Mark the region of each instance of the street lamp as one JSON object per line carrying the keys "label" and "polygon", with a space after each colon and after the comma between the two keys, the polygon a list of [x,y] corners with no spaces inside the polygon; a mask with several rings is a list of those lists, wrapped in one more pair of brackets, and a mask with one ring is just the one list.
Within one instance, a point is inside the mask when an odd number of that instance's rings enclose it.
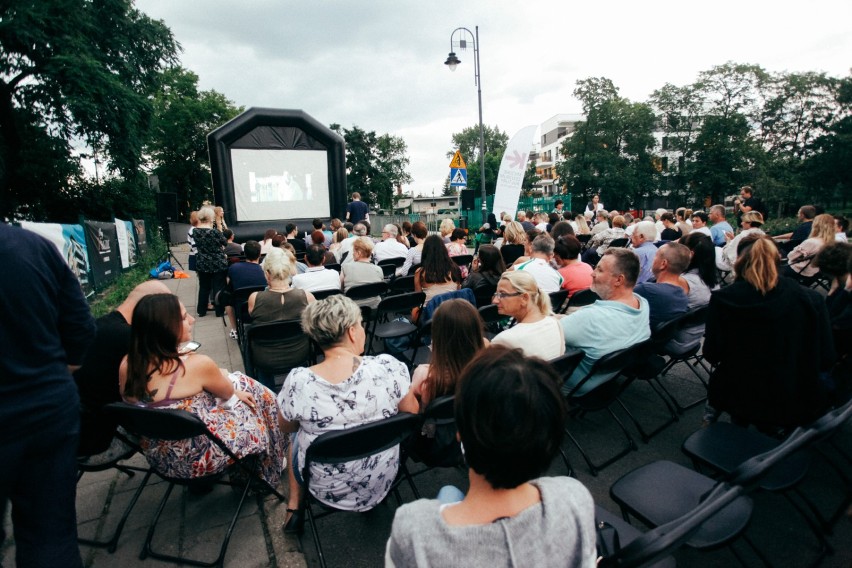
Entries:
{"label": "street lamp", "polygon": [[[451,34],[451,50],[445,63],[451,71],[455,71],[456,67],[461,63],[454,50],[456,47],[461,50],[467,49],[467,40],[465,34],[473,41],[475,84],[477,86],[479,117],[480,149],[480,173],[482,208],[482,224],[487,221],[487,205],[485,181],[485,160],[484,131],[482,115],[482,101],[480,67],[480,46],[478,34],[478,26],[475,26],[475,33],[464,27],[457,28]],[[454,41],[456,34],[460,36],[458,40]]]}

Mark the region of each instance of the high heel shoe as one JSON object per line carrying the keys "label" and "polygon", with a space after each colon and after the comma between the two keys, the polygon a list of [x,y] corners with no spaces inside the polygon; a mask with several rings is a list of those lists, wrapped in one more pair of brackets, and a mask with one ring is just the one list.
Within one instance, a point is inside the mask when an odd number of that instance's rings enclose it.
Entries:
{"label": "high heel shoe", "polygon": [[289,508],[285,511],[290,515],[283,525],[283,532],[286,534],[301,534],[304,530],[304,524],[305,520],[304,511],[301,509],[291,509]]}

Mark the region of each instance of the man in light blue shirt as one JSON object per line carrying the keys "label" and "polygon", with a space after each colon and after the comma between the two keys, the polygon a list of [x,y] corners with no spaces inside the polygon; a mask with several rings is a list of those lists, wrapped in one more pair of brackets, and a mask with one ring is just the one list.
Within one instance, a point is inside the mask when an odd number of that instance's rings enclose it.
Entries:
{"label": "man in light blue shirt", "polygon": [[[649,305],[645,299],[632,292],[639,274],[639,259],[631,249],[615,248],[606,250],[593,273],[591,289],[602,298],[592,305],[582,309],[560,320],[567,349],[581,349],[585,354],[584,358],[562,387],[562,392],[567,395],[591,369],[596,361],[605,355],[640,343],[650,338]],[[575,394],[584,394],[599,385],[605,378],[592,377]]]}
{"label": "man in light blue shirt", "polygon": [[723,247],[726,243],[725,233],[733,233],[733,228],[726,220],[725,213],[725,209],[723,205],[713,205],[710,209],[708,215],[709,220],[712,224],[710,230],[711,234],[711,238],[715,246]]}
{"label": "man in light blue shirt", "polygon": [[652,268],[653,262],[657,252],[657,247],[653,244],[657,235],[657,230],[655,224],[650,221],[642,221],[636,225],[630,237],[633,250],[640,262],[640,267],[638,277],[635,283],[642,283],[650,279],[653,275]]}

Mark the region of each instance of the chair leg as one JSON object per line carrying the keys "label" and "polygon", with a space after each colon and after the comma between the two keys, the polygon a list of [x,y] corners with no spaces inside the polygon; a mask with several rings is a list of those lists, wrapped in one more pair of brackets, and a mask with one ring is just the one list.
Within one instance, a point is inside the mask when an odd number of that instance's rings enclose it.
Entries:
{"label": "chair leg", "polygon": [[560,453],[565,464],[567,469],[567,476],[576,478],[575,472],[567,456],[567,455],[562,447],[560,447]]}
{"label": "chair leg", "polygon": [[565,431],[569,438],[578,449],[589,467],[592,475],[597,476],[598,472],[626,455],[631,451],[637,450],[637,447],[629,432],[621,421],[610,408],[605,409],[615,421],[624,435],[627,441],[627,445],[615,455],[598,464],[594,463],[576,439],[566,427]]}
{"label": "chair leg", "polygon": [[141,483],[134,493],[120,520],[117,525],[112,537],[106,541],[101,541],[78,538],[78,542],[84,545],[107,548],[109,553],[114,553],[117,547],[118,541],[128,518],[138,499],[146,485],[152,473],[151,471],[147,471]]}
{"label": "chair leg", "polygon": [[[638,431],[644,443],[648,443],[650,439],[678,420],[678,416],[677,415],[670,406],[668,401],[652,386],[652,388],[657,395],[661,397],[669,409],[670,415],[664,422],[652,430],[648,432],[645,431],[635,416],[630,411],[620,398],[615,399],[625,412]],[[650,380],[648,384],[652,384]]]}
{"label": "chair leg", "polygon": [[320,565],[322,568],[326,568],[326,564],[322,550],[314,516],[311,505],[311,498],[309,495],[306,499],[306,514],[310,527],[315,547],[317,552]]}
{"label": "chair leg", "polygon": [[[688,403],[684,404],[680,403],[674,395],[659,381],[659,385],[668,397],[674,404],[679,415],[686,411],[705,402],[707,398],[706,395]],[[680,359],[671,359],[659,376],[667,374],[677,363],[687,363],[687,367],[698,377],[706,392],[707,388],[707,383],[701,376],[693,366],[688,364],[688,360]],[[703,364],[696,356],[696,362],[705,368]]]}

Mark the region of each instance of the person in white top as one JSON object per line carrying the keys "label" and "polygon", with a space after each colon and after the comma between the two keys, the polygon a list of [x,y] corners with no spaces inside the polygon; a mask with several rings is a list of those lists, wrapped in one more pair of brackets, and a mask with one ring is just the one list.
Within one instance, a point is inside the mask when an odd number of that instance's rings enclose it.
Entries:
{"label": "person in white top", "polygon": [[502,345],[521,349],[526,357],[538,357],[548,360],[561,356],[565,351],[564,339],[558,320],[553,316],[549,296],[539,288],[534,278],[527,272],[507,271],[500,279],[493,301],[498,307],[499,313],[515,318],[518,323],[513,327],[498,334],[492,341],[492,345]]}
{"label": "person in white top", "polygon": [[591,213],[593,216],[596,212],[604,209],[604,205],[600,201],[599,195],[593,195],[591,200],[586,206],[584,213]]}
{"label": "person in white top", "polygon": [[609,217],[609,213],[603,209],[598,211],[595,217],[595,223],[591,231],[591,235],[596,235],[611,228],[608,221]]}
{"label": "person in white top", "polygon": [[712,237],[709,227],[707,227],[708,217],[707,213],[700,211],[695,211],[692,216],[692,220],[693,232],[701,233],[706,235]]}
{"label": "person in white top", "polygon": [[340,289],[341,285],[339,273],[335,270],[331,270],[327,269],[323,266],[325,254],[324,246],[315,244],[308,247],[305,258],[306,263],[308,267],[306,272],[292,276],[292,287],[302,289],[309,292],[327,290]]}
{"label": "person in white top", "polygon": [[531,244],[531,250],[530,259],[514,266],[514,271],[524,271],[533,276],[538,286],[543,292],[548,293],[557,291],[562,287],[563,279],[559,272],[552,267],[550,263],[553,257],[555,243],[553,239],[550,235],[545,233],[536,237]]}
{"label": "person in white top", "polygon": [[392,224],[388,224],[383,227],[382,236],[383,240],[375,245],[373,256],[374,260],[377,263],[383,260],[394,258],[406,258],[408,252],[408,248],[397,240],[398,232],[397,227]]}
{"label": "person in white top", "polygon": [[[371,246],[373,244],[372,240],[367,236],[367,230],[365,225],[361,223],[358,223],[353,226],[352,234],[349,238],[343,241],[335,254],[339,254],[339,262],[344,263],[353,262],[352,247],[355,239],[363,238],[370,241]],[[347,256],[344,258],[344,253]]]}
{"label": "person in white top", "polygon": [[834,215],[836,233],[835,238],[836,242],[848,242],[848,238],[846,232],[849,228],[849,220],[845,217],[841,215]]}

